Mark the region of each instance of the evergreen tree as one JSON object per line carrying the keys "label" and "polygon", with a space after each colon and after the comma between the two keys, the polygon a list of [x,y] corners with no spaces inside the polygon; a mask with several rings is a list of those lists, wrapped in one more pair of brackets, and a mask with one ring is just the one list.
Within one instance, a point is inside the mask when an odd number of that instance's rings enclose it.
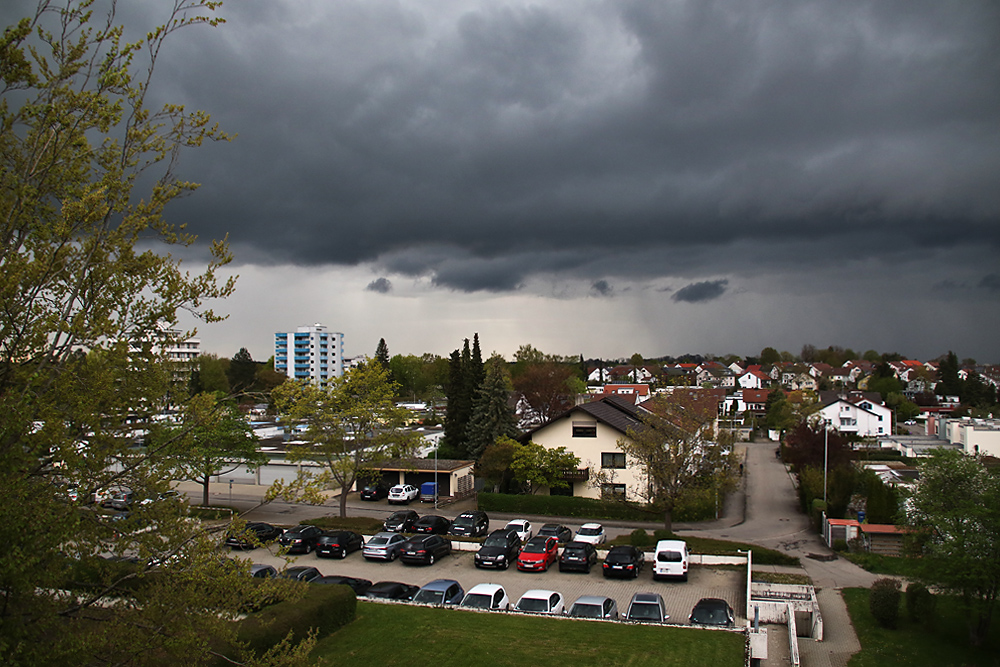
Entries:
{"label": "evergreen tree", "polygon": [[957,357],[953,351],[949,351],[945,358],[942,359],[939,366],[939,376],[940,380],[935,389],[936,393],[943,396],[955,396],[960,395],[962,387],[961,380],[958,373],[959,369]]}
{"label": "evergreen tree", "polygon": [[496,442],[498,438],[506,436],[512,438],[518,435],[514,412],[509,403],[511,384],[504,359],[498,355],[493,355],[486,364],[484,381],[477,390],[473,403],[466,436],[470,456],[479,459],[486,448]]}
{"label": "evergreen tree", "polygon": [[456,349],[450,354],[448,380],[445,389],[447,400],[442,447],[451,456],[461,458],[467,455],[466,436],[468,421],[471,408],[471,400],[465,389],[466,385],[461,352]]}
{"label": "evergreen tree", "polygon": [[228,379],[231,391],[238,395],[250,389],[254,382],[257,370],[257,364],[253,359],[247,348],[242,347],[234,356],[230,361],[226,374]]}
{"label": "evergreen tree", "polygon": [[375,361],[385,369],[389,369],[390,357],[388,347],[384,338],[380,338],[380,339],[375,352]]}

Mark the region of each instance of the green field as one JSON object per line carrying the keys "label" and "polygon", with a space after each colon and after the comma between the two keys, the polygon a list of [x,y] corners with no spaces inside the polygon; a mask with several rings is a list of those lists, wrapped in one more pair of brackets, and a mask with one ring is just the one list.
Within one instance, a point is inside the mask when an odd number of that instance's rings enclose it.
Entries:
{"label": "green field", "polygon": [[470,664],[521,667],[531,665],[618,666],[670,666],[711,665],[715,667],[738,667],[744,664],[744,635],[736,633],[675,627],[654,627],[616,623],[547,618],[517,614],[481,613],[459,610],[361,602],[354,622],[319,642],[312,656],[324,659],[330,664],[394,666],[399,665],[433,665],[437,667],[465,667]]}

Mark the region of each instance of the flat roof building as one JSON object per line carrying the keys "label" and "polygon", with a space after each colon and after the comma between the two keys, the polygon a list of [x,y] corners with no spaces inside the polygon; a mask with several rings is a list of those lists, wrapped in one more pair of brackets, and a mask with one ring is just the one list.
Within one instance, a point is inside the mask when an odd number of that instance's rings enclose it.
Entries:
{"label": "flat roof building", "polygon": [[276,371],[294,379],[308,380],[314,383],[323,384],[336,377],[342,376],[344,369],[343,342],[344,333],[331,332],[324,326],[318,323],[311,326],[300,327],[294,332],[283,332],[275,333],[274,344],[274,366]]}

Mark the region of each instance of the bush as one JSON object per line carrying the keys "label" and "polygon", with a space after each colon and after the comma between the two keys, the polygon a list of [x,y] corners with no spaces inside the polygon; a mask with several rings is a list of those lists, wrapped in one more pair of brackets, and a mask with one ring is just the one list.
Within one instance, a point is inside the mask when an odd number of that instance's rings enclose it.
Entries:
{"label": "bush", "polygon": [[653,538],[643,529],[637,529],[631,532],[629,541],[632,546],[643,547],[651,546],[654,542]]}
{"label": "bush", "polygon": [[848,550],[848,544],[846,540],[842,539],[834,540],[833,546],[833,550],[837,552],[844,552]]}
{"label": "bush", "polygon": [[880,578],[872,584],[869,595],[869,608],[877,623],[884,628],[895,629],[898,620],[900,601],[900,584],[897,580],[888,578]]}
{"label": "bush", "polygon": [[372,517],[342,517],[329,515],[305,522],[327,530],[350,530],[365,535],[375,534],[383,529],[383,521]]}
{"label": "bush", "polygon": [[912,582],[907,586],[905,599],[908,616],[912,621],[924,624],[926,626],[931,626],[935,620],[936,612],[936,599],[931,592],[922,583],[916,582]]}
{"label": "bush", "polygon": [[357,601],[354,591],[347,586],[329,585],[309,585],[306,595],[302,599],[275,604],[249,616],[241,622],[237,631],[238,641],[245,642],[249,649],[262,653],[281,642],[291,630],[295,640],[304,639],[314,627],[319,637],[326,636],[355,620]]}

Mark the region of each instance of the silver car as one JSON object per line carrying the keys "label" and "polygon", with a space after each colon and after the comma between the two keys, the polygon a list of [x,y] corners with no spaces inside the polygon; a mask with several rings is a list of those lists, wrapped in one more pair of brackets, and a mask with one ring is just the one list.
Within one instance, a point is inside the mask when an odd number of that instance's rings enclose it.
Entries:
{"label": "silver car", "polygon": [[618,620],[619,614],[616,601],[610,597],[600,596],[586,595],[580,597],[574,602],[569,611],[569,616],[579,618],[592,618]]}
{"label": "silver car", "polygon": [[400,554],[402,545],[406,542],[406,537],[398,533],[392,532],[380,532],[370,538],[363,548],[362,552],[364,559],[372,559],[394,561]]}

